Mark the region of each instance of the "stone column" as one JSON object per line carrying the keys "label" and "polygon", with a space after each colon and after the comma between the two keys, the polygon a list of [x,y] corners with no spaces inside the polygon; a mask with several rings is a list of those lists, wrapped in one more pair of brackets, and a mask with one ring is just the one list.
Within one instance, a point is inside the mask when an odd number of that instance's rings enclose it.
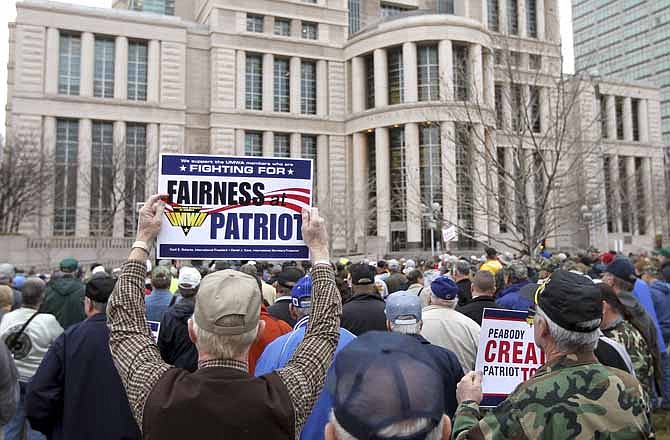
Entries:
{"label": "stone column", "polygon": [[482,77],[483,69],[481,44],[470,44],[468,52],[469,64],[471,68],[470,88],[470,98],[472,102],[483,103],[483,84]]}
{"label": "stone column", "polygon": [[508,34],[508,25],[507,4],[507,0],[498,0],[498,6],[499,28],[499,32],[502,34]]}
{"label": "stone column", "polygon": [[145,193],[145,198],[157,192],[157,165],[159,162],[159,126],[155,123],[149,123],[147,126],[147,138],[146,165],[147,165],[145,174],[146,178]]}
{"label": "stone column", "polygon": [[328,113],[328,64],[326,60],[318,60],[316,64],[317,97],[316,110],[318,116],[325,117]]}
{"label": "stone column", "polygon": [[150,40],[148,44],[147,82],[147,101],[151,103],[158,103],[160,94],[160,42],[157,40]]}
{"label": "stone column", "polygon": [[517,0],[518,10],[518,17],[519,37],[527,37],[527,26],[526,7],[525,0]]}
{"label": "stone column", "polygon": [[365,108],[365,103],[366,95],[365,91],[366,77],[365,62],[364,58],[360,56],[352,57],[351,63],[352,67],[352,75],[351,79],[352,89],[352,112],[357,113],[362,112]]}
{"label": "stone column", "polygon": [[390,210],[391,206],[390,191],[390,146],[389,129],[386,127],[375,128],[376,164],[376,184],[377,206],[377,230],[378,236],[384,237],[387,244],[390,243],[391,236],[390,229]]}
{"label": "stone column", "polygon": [[366,230],[368,207],[368,191],[369,187],[368,176],[368,148],[366,136],[364,132],[356,132],[352,134],[353,148],[353,159],[352,163],[353,169],[353,179],[354,237],[357,244],[367,236]]}
{"label": "stone column", "polygon": [[458,194],[456,169],[455,123],[452,121],[440,121],[442,177],[443,207],[443,218],[447,224],[457,224],[458,219],[457,214],[457,206]]}
{"label": "stone column", "polygon": [[93,33],[89,32],[82,32],[81,37],[80,83],[80,96],[89,97],[93,96],[94,60],[95,62],[95,46]]}
{"label": "stone column", "polygon": [[549,103],[550,101],[550,91],[548,87],[539,87],[539,91],[540,105],[539,107],[540,111],[540,124],[542,133],[548,133],[550,123],[551,123]]}
{"label": "stone column", "polygon": [[537,38],[544,41],[545,35],[545,13],[544,0],[536,0],[537,24]]}
{"label": "stone column", "polygon": [[263,54],[262,73],[263,76],[262,81],[263,88],[262,109],[263,112],[272,112],[274,108],[274,56],[270,53]]}
{"label": "stone column", "polygon": [[50,27],[47,30],[46,45],[45,80],[45,92],[47,95],[52,94],[57,94],[58,90],[59,72],[58,74],[59,54],[59,33],[58,28]]}
{"label": "stone column", "polygon": [[626,215],[628,217],[630,224],[630,233],[634,235],[638,235],[638,227],[637,222],[638,218],[637,207],[637,181],[635,171],[635,156],[625,156],[625,166],[626,182],[624,183],[628,189],[628,205],[629,213],[622,212],[622,215]]}
{"label": "stone column", "polygon": [[503,114],[502,118],[503,122],[503,126],[505,130],[511,130],[512,126],[512,100],[511,95],[512,91],[510,82],[504,82],[502,88],[503,88],[502,107]]}
{"label": "stone column", "polygon": [[90,198],[91,194],[90,190],[91,172],[92,134],[92,123],[91,119],[79,119],[78,165],[77,194],[76,219],[76,226],[75,235],[79,237],[88,237],[90,234]]}
{"label": "stone column", "polygon": [[440,101],[453,101],[453,50],[451,40],[443,40],[438,43],[438,57],[440,86]]}
{"label": "stone column", "polygon": [[330,176],[329,143],[329,139],[328,135],[317,135],[317,149],[316,168],[317,184],[316,191],[319,203],[329,199],[330,195],[330,189],[329,185],[331,180]]}
{"label": "stone column", "polygon": [[488,231],[487,198],[487,188],[486,190],[487,172],[485,158],[485,146],[484,142],[485,136],[484,126],[481,124],[474,124],[472,141],[473,155],[472,171],[474,175],[472,176],[473,194],[473,207],[475,238],[482,240],[487,240],[486,235]]}
{"label": "stone column", "polygon": [[642,159],[642,166],[641,170],[642,176],[644,198],[643,207],[645,211],[646,225],[646,235],[653,236],[655,231],[654,198],[652,175],[652,162],[650,157],[646,157]]}
{"label": "stone column", "polygon": [[611,155],[609,163],[609,173],[611,181],[610,187],[611,189],[611,206],[612,211],[611,216],[613,220],[614,232],[618,234],[622,232],[621,203],[621,197],[619,175],[619,155]]}
{"label": "stone column", "polygon": [[527,210],[529,222],[527,226],[531,231],[535,225],[536,208],[535,201],[536,195],[534,182],[535,170],[534,150],[529,149],[522,152],[525,156],[525,165],[528,175],[525,184],[526,202],[527,206],[521,208]]}
{"label": "stone column", "polygon": [[649,142],[648,117],[648,103],[647,99],[640,99],[638,107],[638,118],[639,136],[640,142]]}
{"label": "stone column", "polygon": [[[43,237],[53,235],[54,202],[54,191],[53,184],[49,186],[50,190],[42,192],[40,196],[41,201],[40,206],[41,215],[39,217],[38,236]],[[43,137],[44,153],[47,158],[51,158],[55,157],[56,141],[56,118],[51,116],[44,116]],[[53,182],[53,176],[51,181]]]}
{"label": "stone column", "polygon": [[246,54],[244,50],[236,50],[236,107],[238,111],[244,110],[246,106]]}
{"label": "stone column", "polygon": [[616,140],[617,138],[616,109],[615,111],[615,97],[612,95],[608,95],[604,98],[606,99],[607,123],[606,125],[607,131],[608,139],[612,140]]}
{"label": "stone column", "polygon": [[[388,97],[387,54],[385,49],[374,49],[374,75],[375,97],[375,106],[376,108],[388,106]],[[388,130],[385,128],[387,138],[388,140]],[[390,240],[389,236],[386,240]]]}
{"label": "stone column", "polygon": [[301,137],[301,133],[290,133],[290,156],[293,158],[302,158]]}
{"label": "stone column", "polygon": [[123,36],[117,36],[115,42],[115,59],[114,76],[115,74],[114,83],[114,98],[123,100],[127,99],[127,92],[128,86],[127,82],[128,64],[128,39]]}
{"label": "stone column", "polygon": [[409,103],[418,101],[418,88],[417,53],[417,48],[415,42],[407,42],[402,45],[404,80],[404,102]]}
{"label": "stone column", "polygon": [[633,138],[633,132],[632,109],[632,99],[629,97],[625,97],[623,104],[623,120],[624,140],[632,142]]}
{"label": "stone column", "polygon": [[[509,231],[513,230],[516,216],[516,202],[514,182],[510,177],[503,183],[507,186],[506,191],[506,203],[507,225]],[[515,176],[515,165],[514,161],[515,159],[514,148],[504,148],[505,171],[507,176]]]}
{"label": "stone column", "polygon": [[406,223],[408,248],[419,248],[421,244],[422,216],[421,198],[420,177],[420,158],[419,135],[419,128],[417,123],[405,123],[406,163]]}
{"label": "stone column", "polygon": [[290,70],[290,112],[294,114],[301,114],[301,89],[300,85],[301,81],[301,59],[298,57],[291,57],[289,66]]}
{"label": "stone column", "polygon": [[239,156],[244,156],[245,154],[245,130],[241,129],[236,129],[235,132],[235,154]]}
{"label": "stone column", "polygon": [[483,59],[484,65],[484,101],[485,105],[491,108],[495,109],[495,101],[494,97],[495,93],[494,88],[495,83],[494,62],[494,56],[492,50],[486,48],[485,54]]}
{"label": "stone column", "polygon": [[264,157],[270,157],[274,156],[274,133],[271,131],[264,131],[262,137],[262,153]]}
{"label": "stone column", "polygon": [[[113,146],[114,150],[113,154],[116,172],[114,185],[118,188],[125,188],[125,161],[126,131],[126,123],[122,121],[115,121],[113,127]],[[120,203],[116,210],[113,220],[113,238],[124,238],[125,220],[125,207],[124,203]]]}

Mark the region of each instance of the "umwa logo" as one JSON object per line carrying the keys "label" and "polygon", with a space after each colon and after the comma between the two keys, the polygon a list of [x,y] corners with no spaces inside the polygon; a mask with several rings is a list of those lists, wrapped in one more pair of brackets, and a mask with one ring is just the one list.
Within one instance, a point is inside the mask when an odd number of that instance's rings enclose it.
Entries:
{"label": "umwa logo", "polygon": [[208,212],[201,212],[202,208],[201,206],[173,206],[171,211],[166,211],[165,213],[171,225],[175,227],[180,227],[186,236],[187,236],[192,227],[200,227],[204,222],[208,215]]}

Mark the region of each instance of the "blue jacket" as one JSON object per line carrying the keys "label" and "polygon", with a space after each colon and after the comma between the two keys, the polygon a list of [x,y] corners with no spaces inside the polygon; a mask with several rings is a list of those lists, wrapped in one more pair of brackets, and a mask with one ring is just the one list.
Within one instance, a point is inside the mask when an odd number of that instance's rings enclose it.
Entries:
{"label": "blue jacket", "polygon": [[154,289],[151,294],[145,297],[145,304],[147,321],[152,321],[161,322],[163,315],[171,304],[174,304],[173,300],[176,301],[176,297],[167,289]]}
{"label": "blue jacket", "polygon": [[650,316],[655,325],[657,332],[657,336],[659,344],[659,351],[662,353],[666,353],[666,348],[665,344],[660,342],[665,340],[661,330],[649,287],[643,280],[638,278],[634,285],[633,294]]}
{"label": "blue jacket", "polygon": [[[297,322],[293,331],[277,338],[267,346],[256,364],[255,375],[258,377],[284,367],[288,362],[304,337],[308,320],[308,315]],[[301,440],[309,440],[324,439],[324,430],[327,423],[332,405],[332,398],[324,388],[303,428],[301,435]],[[346,329],[340,328],[340,335],[335,355],[357,337]]]}
{"label": "blue jacket", "polygon": [[47,353],[28,387],[26,398],[26,414],[33,428],[43,433],[51,440],[76,440],[80,439],[113,440],[141,439],[141,435],[132,414],[122,382],[114,365],[109,347],[109,333],[105,314],[100,313],[70,327],[56,340]]}
{"label": "blue jacket", "polygon": [[531,301],[521,296],[520,293],[520,289],[531,282],[528,280],[524,280],[517,283],[512,284],[508,286],[499,293],[496,300],[496,304],[501,308],[514,310],[527,311],[532,305]]}
{"label": "blue jacket", "polygon": [[663,336],[663,340],[666,345],[670,342],[670,284],[664,282],[659,280],[656,280],[650,284],[650,290],[659,325]]}

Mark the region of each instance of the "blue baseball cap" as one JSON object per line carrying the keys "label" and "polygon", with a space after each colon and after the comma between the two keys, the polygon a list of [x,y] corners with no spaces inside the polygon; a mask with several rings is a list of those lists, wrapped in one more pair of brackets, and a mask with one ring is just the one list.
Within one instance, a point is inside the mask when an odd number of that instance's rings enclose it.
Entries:
{"label": "blue baseball cap", "polygon": [[409,436],[388,437],[394,439],[422,439],[439,425],[444,413],[444,389],[443,378],[430,353],[418,340],[410,336],[392,332],[369,331],[355,339],[338,353],[328,373],[326,386],[333,400],[333,411],[338,424],[356,439],[377,439],[376,433],[398,422],[427,417],[430,421],[424,429]]}
{"label": "blue baseball cap", "polygon": [[635,272],[635,268],[629,259],[625,257],[616,258],[606,267],[604,272],[609,273],[615,276],[631,283],[635,283],[636,279]]}
{"label": "blue baseball cap", "polygon": [[395,324],[404,325],[415,324],[421,320],[422,304],[420,297],[414,293],[406,291],[398,291],[393,293],[386,298],[385,312],[387,320]]}
{"label": "blue baseball cap", "polygon": [[432,294],[439,298],[447,300],[452,300],[458,297],[460,290],[457,284],[452,279],[447,276],[442,276],[435,279],[431,284],[431,288]]}
{"label": "blue baseball cap", "polygon": [[292,304],[296,307],[301,308],[307,308],[311,307],[312,285],[312,278],[308,275],[302,277],[296,282],[291,291]]}

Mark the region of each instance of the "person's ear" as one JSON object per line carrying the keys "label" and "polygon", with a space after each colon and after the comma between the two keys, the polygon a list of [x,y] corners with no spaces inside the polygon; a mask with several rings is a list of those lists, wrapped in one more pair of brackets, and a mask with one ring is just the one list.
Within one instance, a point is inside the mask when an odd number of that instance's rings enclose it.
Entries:
{"label": "person's ear", "polygon": [[289,304],[289,313],[292,319],[297,320],[298,316],[295,309],[295,306],[291,304]]}
{"label": "person's ear", "polygon": [[263,320],[259,320],[258,327],[257,335],[255,341],[257,341],[261,339],[261,338],[264,333],[266,326],[266,322]]}
{"label": "person's ear", "polygon": [[193,321],[191,317],[187,322],[188,326],[188,332],[189,338],[194,345],[197,345],[197,337],[193,327]]}
{"label": "person's ear", "polygon": [[392,330],[390,321],[386,320],[386,327],[389,332],[393,331]]}
{"label": "person's ear", "polygon": [[448,440],[451,438],[452,426],[450,418],[446,415],[443,415],[443,420],[442,418],[443,424],[442,439],[444,440]]}
{"label": "person's ear", "polygon": [[335,430],[333,424],[330,422],[328,422],[325,427],[325,440],[336,440]]}

